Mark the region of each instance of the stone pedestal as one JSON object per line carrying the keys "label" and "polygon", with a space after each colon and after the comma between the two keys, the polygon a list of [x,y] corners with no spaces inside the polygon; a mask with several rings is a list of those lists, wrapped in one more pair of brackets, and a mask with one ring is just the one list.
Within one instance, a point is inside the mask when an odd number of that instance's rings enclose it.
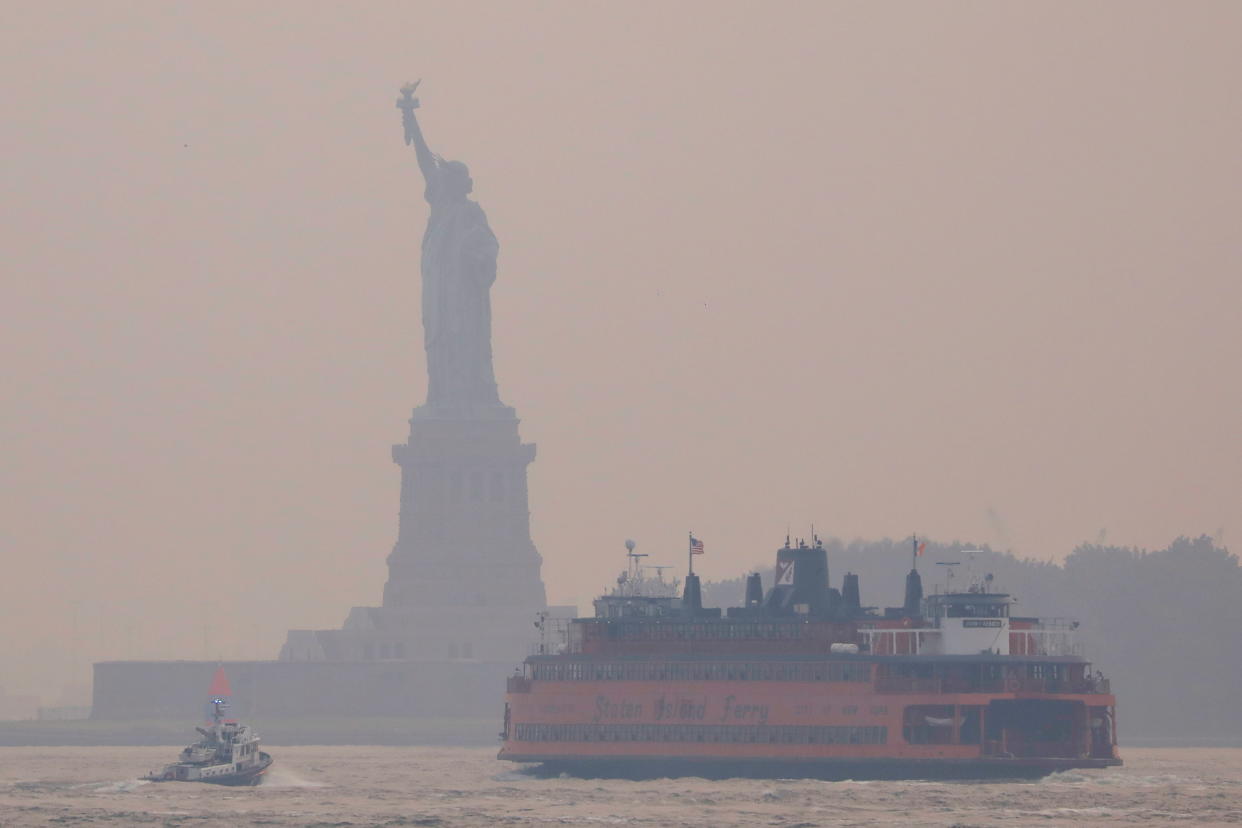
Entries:
{"label": "stone pedestal", "polygon": [[402,470],[401,502],[397,543],[388,558],[389,576],[382,603],[386,610],[463,608],[543,608],[546,599],[540,576],[541,559],[530,538],[526,469],[535,457],[535,445],[521,443],[513,408],[497,406],[474,411],[448,412],[418,408],[411,419],[409,441],[393,447],[392,457]]}
{"label": "stone pedestal", "polygon": [[394,446],[391,455],[402,471],[398,539],[388,559],[389,573],[381,607],[354,607],[341,630],[291,631],[280,658],[295,661],[447,660],[462,659],[520,663],[533,640],[535,615],[547,606],[540,574],[541,559],[530,537],[526,469],[535,456],[535,445],[521,443],[514,409],[501,405],[455,408],[421,406],[413,412],[408,442]]}

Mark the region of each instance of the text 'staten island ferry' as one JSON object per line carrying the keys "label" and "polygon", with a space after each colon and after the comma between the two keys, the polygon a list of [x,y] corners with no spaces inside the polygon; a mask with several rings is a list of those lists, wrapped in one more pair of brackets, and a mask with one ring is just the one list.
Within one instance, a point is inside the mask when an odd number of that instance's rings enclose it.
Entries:
{"label": "text 'staten island ferry'", "polygon": [[543,619],[540,653],[526,659],[522,673],[508,679],[500,759],[542,763],[546,771],[591,775],[820,776],[825,777],[1036,776],[1060,769],[1118,766],[1115,702],[1107,680],[1092,671],[1075,643],[1076,623],[1010,616],[1011,596],[993,591],[990,575],[963,590],[925,595],[916,566],[907,575],[904,605],[881,612],[861,607],[858,575],[845,574],[841,591],[829,587],[827,554],[820,541],[789,543],[777,552],[774,586],[764,596],[759,573],[748,577],[744,606],[721,611],[702,607],[699,577],[690,570],[680,597],[674,583],[643,576],[630,542],[631,565],[610,594],[595,600],[595,618]]}

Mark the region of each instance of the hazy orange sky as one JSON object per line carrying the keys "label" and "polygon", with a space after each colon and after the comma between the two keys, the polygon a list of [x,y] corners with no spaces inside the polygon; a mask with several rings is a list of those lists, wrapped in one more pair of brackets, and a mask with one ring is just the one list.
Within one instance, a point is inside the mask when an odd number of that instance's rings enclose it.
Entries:
{"label": "hazy orange sky", "polygon": [[705,576],[732,576],[770,555],[787,530],[852,538],[928,534],[1059,559],[1084,540],[1159,548],[1179,534],[1242,534],[1241,438],[1242,6],[1235,3],[462,3],[227,3],[7,3],[0,38],[3,97],[3,350],[0,688],[55,697],[97,658],[274,657],[289,627],[339,627],[351,605],[378,604],[396,531],[399,471],[388,456],[425,392],[417,257],[427,204],[393,101],[402,82],[423,77],[421,120],[433,150],[468,163],[502,251],[493,301],[497,380],[539,453],[529,475],[533,528],[551,601],[586,604],[621,568],[626,536],[661,561],[681,565],[689,528],[706,541]]}

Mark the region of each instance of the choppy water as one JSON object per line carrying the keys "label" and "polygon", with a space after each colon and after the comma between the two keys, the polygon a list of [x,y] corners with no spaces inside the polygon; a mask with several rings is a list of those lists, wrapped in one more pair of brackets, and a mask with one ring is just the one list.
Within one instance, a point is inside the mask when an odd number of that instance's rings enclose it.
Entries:
{"label": "choppy water", "polygon": [[735,780],[669,779],[641,782],[535,778],[495,759],[492,748],[269,747],[278,763],[262,787],[224,788],[191,783],[145,783],[136,778],[171,759],[177,748],[0,748],[0,826],[112,825],[211,826],[459,826],[530,825],[717,826],[920,825],[943,826],[1027,825],[1232,825],[1242,823],[1242,749],[1128,749],[1124,768],[1059,774],[1034,782],[827,782],[804,780]]}

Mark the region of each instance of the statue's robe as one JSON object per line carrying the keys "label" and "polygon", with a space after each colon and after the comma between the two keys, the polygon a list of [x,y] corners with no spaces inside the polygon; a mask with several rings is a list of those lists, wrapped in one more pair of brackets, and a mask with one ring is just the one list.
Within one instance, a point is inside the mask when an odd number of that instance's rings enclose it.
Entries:
{"label": "statue's robe", "polygon": [[480,205],[463,197],[438,197],[430,186],[427,196],[432,208],[421,248],[422,311],[429,380],[427,405],[441,407],[499,404],[492,361],[491,338],[490,286],[495,282],[499,246]]}

